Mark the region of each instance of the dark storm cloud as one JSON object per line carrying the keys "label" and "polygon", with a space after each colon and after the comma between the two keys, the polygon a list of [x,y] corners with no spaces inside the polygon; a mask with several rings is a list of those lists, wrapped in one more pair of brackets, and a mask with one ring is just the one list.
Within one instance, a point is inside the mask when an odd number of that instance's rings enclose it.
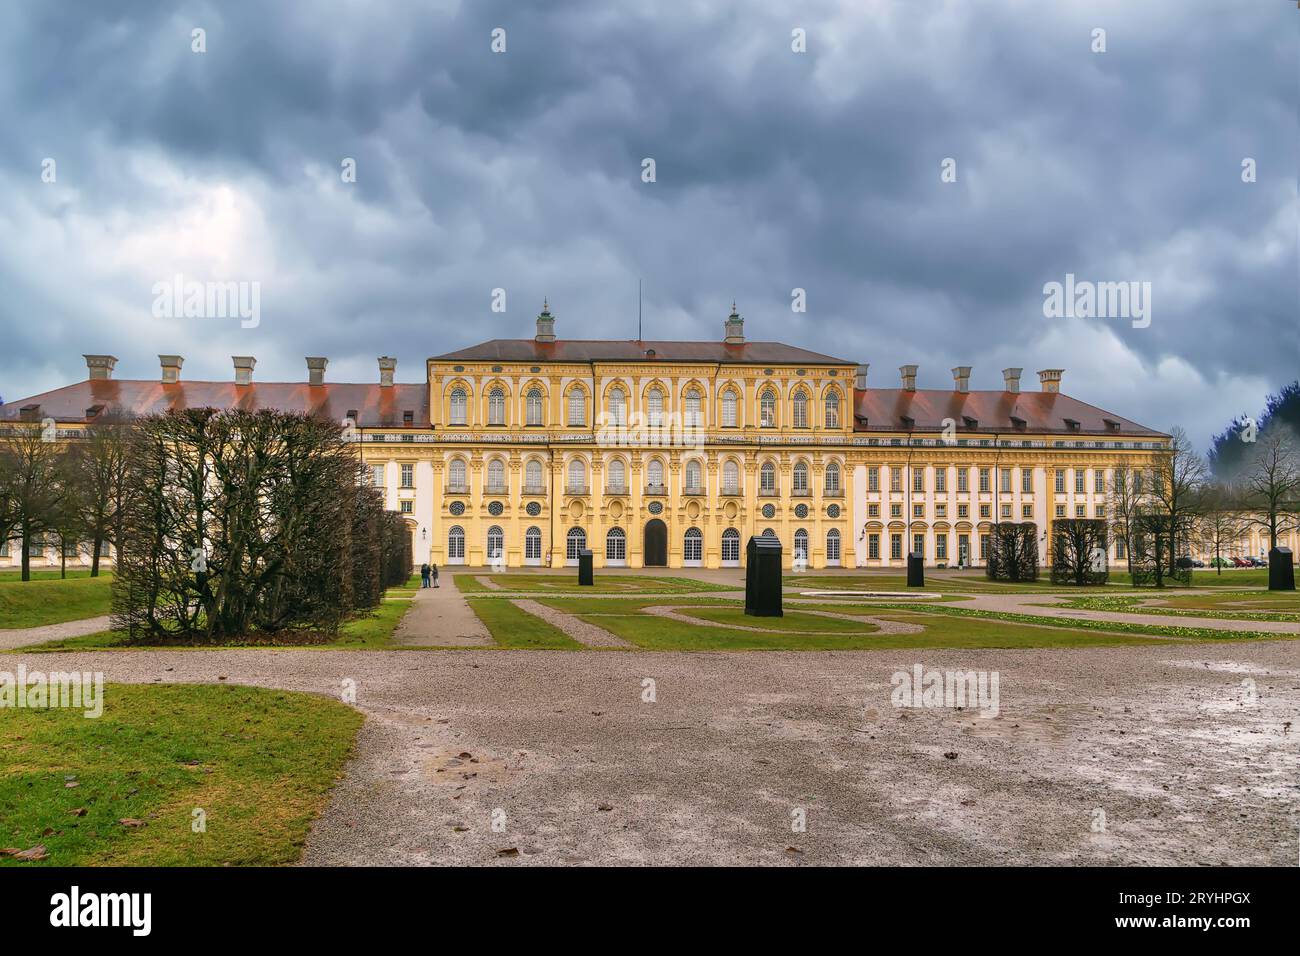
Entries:
{"label": "dark storm cloud", "polygon": [[[1300,357],[1297,279],[1296,116],[1300,15],[1290,3],[867,2],[795,4],[371,3],[15,3],[0,14],[0,213],[5,352],[0,357],[0,395],[10,399],[82,377],[81,351],[114,351],[126,376],[152,376],[155,352],[183,352],[188,377],[228,377],[230,354],[257,354],[259,378],[301,378],[303,353],[331,355],[330,378],[373,378],[375,354],[397,354],[401,378],[418,379],[423,357],[489,337],[528,334],[542,295],[549,295],[563,335],[633,337],[638,276],[646,281],[646,337],[714,337],[734,295],[755,338],[781,339],[872,364],[873,384],[894,384],[898,364],[920,362],[922,385],[947,386],[950,365],[975,365],[975,387],[996,387],[1004,365],[1067,367],[1066,391],[1158,428],[1182,422],[1200,440],[1297,373]],[[198,277],[260,280],[264,318],[256,330],[221,321],[152,319],[149,287],[179,271]],[[1153,322],[1044,319],[1042,286],[1069,273],[1088,280],[1153,282]],[[58,184],[40,182],[42,158],[58,159]],[[807,30],[808,54],[790,52],[791,28]],[[358,182],[339,181],[341,158],[357,159]],[[939,182],[943,158],[958,160],[958,183]],[[792,288],[807,289],[809,312],[790,312]],[[507,53],[489,52],[492,28],[507,29]],[[1259,182],[1242,184],[1240,162],[1258,160]],[[1107,29],[1107,53],[1090,52],[1092,28]],[[206,29],[208,53],[190,52],[192,28]],[[642,158],[656,159],[658,182],[640,182]],[[495,287],[509,294],[505,315],[488,310]]]}

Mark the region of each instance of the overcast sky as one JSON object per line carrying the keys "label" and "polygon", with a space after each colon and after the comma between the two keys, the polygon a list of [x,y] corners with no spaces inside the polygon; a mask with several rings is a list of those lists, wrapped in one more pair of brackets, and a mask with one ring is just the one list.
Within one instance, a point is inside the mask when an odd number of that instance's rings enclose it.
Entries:
{"label": "overcast sky", "polygon": [[[973,365],[972,388],[1000,388],[1003,369],[1064,367],[1063,391],[1155,428],[1183,424],[1198,444],[1300,372],[1300,268],[1297,193],[1300,13],[1293,0],[930,0],[591,2],[166,2],[9,0],[0,10],[0,396],[9,401],[86,378],[82,352],[118,355],[117,377],[155,378],[158,352],[184,355],[183,378],[230,379],[232,354],[256,355],[258,380],[303,380],[305,354],[329,356],[328,380],[375,381],[377,354],[397,355],[399,381],[423,380],[423,358],[489,338],[529,336],[545,294],[562,337],[635,338],[640,277],[647,338],[717,339],[734,297],[753,339],[786,341],[871,365],[871,384],[895,386],[900,364],[919,364],[921,387],[950,387],[952,365]],[[1045,318],[1043,285],[1071,274],[1093,282],[1151,282],[1150,320]],[[154,287],[180,273],[190,280],[258,283],[261,319],[156,317]],[[792,289],[806,289],[807,312],[791,311]],[[955,159],[956,182],[943,182],[944,160]],[[505,52],[492,51],[494,29],[504,29]],[[1242,182],[1245,159],[1254,160],[1256,182]],[[806,34],[806,53],[792,50],[796,28]],[[491,309],[496,288],[505,290],[505,312]],[[655,182],[643,182],[644,159],[654,159]]]}

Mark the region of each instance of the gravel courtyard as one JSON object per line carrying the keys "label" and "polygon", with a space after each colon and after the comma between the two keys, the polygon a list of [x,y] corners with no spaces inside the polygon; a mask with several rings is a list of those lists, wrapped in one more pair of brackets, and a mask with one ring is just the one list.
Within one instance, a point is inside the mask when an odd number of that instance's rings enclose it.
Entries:
{"label": "gravel courtyard", "polygon": [[[996,651],[933,650],[814,653],[507,652],[486,650],[369,652],[257,650],[45,654],[20,657],[29,669],[103,669],[107,681],[234,682],[338,694],[347,679],[356,681],[356,704],[367,716],[350,769],[308,842],[305,864],[1013,864],[1296,864],[1300,814],[1300,655],[1290,642],[1171,643],[1167,646]],[[988,720],[968,710],[896,710],[890,703],[890,675],[919,663],[928,668],[998,671],[1001,714]]]}

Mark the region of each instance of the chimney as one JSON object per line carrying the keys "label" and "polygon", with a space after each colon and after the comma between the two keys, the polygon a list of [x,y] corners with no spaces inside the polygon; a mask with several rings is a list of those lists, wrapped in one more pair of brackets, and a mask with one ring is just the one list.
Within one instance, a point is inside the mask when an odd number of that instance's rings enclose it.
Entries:
{"label": "chimney", "polygon": [[252,374],[256,359],[251,356],[232,356],[232,359],[235,371],[235,385],[250,385],[252,381]]}
{"label": "chimney", "polygon": [[914,392],[916,389],[916,380],[918,365],[906,365],[899,368],[901,376],[903,390]]}
{"label": "chimney", "polygon": [[1001,371],[1004,377],[1005,391],[1012,393],[1020,393],[1020,386],[1021,368],[1007,368]]}
{"label": "chimney", "polygon": [[378,364],[380,376],[380,386],[385,387],[391,387],[394,383],[394,377],[397,360],[393,357],[382,356],[378,358]]}
{"label": "chimney", "polygon": [[963,367],[955,367],[951,369],[954,381],[954,390],[960,393],[965,393],[969,392],[969,381],[971,369],[968,365]]}
{"label": "chimney", "polygon": [[733,300],[732,310],[725,322],[725,335],[724,340],[725,344],[734,345],[744,344],[743,319],[738,313],[736,304]]}
{"label": "chimney", "polygon": [[861,364],[857,366],[855,378],[855,389],[864,390],[867,388],[867,381],[869,366],[868,364]]}
{"label": "chimney", "polygon": [[550,312],[548,302],[544,299],[543,311],[538,315],[536,322],[536,334],[535,341],[549,343],[555,341],[554,326],[554,319]]}
{"label": "chimney", "polygon": [[329,360],[325,357],[306,357],[306,362],[308,370],[309,385],[316,386],[323,385],[325,370]]}
{"label": "chimney", "polygon": [[159,355],[161,370],[161,383],[166,384],[174,384],[179,381],[183,358],[178,355]]}
{"label": "chimney", "polygon": [[106,380],[111,379],[113,370],[117,361],[116,357],[109,355],[97,355],[83,354],[88,370],[88,379],[93,380]]}
{"label": "chimney", "polygon": [[1053,393],[1059,392],[1061,379],[1063,374],[1064,369],[1045,369],[1038,372],[1042,391]]}

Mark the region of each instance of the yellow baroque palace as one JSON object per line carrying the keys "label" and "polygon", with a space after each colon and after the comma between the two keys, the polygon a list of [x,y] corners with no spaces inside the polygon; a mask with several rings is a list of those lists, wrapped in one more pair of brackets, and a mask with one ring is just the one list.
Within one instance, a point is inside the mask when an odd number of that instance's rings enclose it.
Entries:
{"label": "yellow baroque palace", "polygon": [[[580,550],[591,549],[597,567],[740,567],[750,535],[779,537],[787,567],[903,567],[908,550],[920,550],[928,565],[982,565],[988,528],[995,521],[1035,521],[1044,564],[1052,521],[1067,517],[1105,518],[1107,482],[1119,464],[1148,469],[1169,437],[1061,393],[1062,369],[1041,370],[1037,389],[1020,391],[1020,369],[1004,369],[999,389],[971,389],[971,368],[953,368],[950,388],[917,388],[918,367],[902,366],[896,385],[868,386],[869,366],[779,343],[746,341],[742,318],[733,309],[719,341],[560,340],[550,310],[544,306],[532,339],[496,340],[428,359],[425,384],[395,383],[395,359],[380,357],[377,384],[327,383],[325,357],[309,357],[307,383],[254,382],[254,357],[234,356],[234,379],[226,382],[184,382],[181,356],[162,356],[157,380],[113,379],[114,356],[88,355],[88,380],[0,407],[0,419],[52,421],[69,436],[113,407],[142,414],[180,407],[276,407],[327,415],[345,423],[390,507],[408,518],[418,563],[558,567],[576,564]],[[1122,545],[1112,546],[1111,560],[1123,562]]]}

